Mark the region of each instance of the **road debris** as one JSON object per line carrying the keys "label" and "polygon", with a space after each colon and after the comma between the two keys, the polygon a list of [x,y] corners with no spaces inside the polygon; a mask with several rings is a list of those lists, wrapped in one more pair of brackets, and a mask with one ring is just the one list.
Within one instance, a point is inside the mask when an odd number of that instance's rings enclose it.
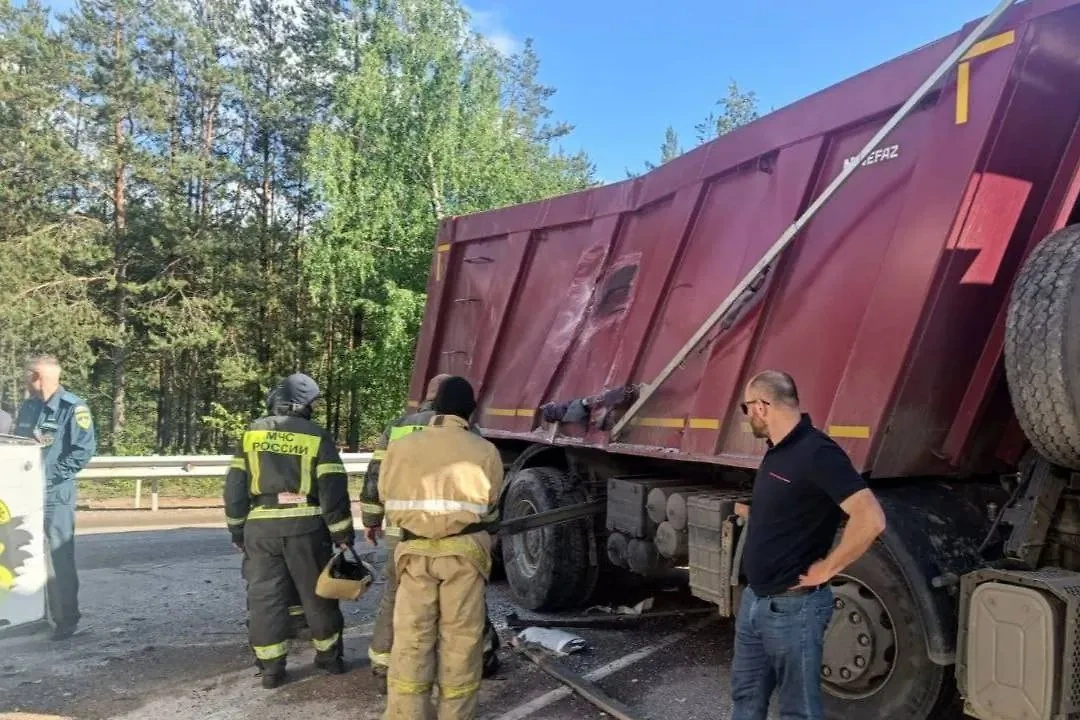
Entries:
{"label": "road debris", "polygon": [[597,686],[584,678],[570,671],[558,663],[549,650],[531,643],[521,641],[516,637],[511,640],[511,645],[519,652],[526,656],[548,674],[570,688],[577,694],[607,714],[619,720],[641,720],[638,716],[633,715],[631,709],[607,695]]}
{"label": "road debris", "polygon": [[566,655],[587,650],[588,646],[585,640],[579,636],[560,630],[533,626],[525,629],[517,635],[515,639],[523,643],[537,645],[561,655]]}

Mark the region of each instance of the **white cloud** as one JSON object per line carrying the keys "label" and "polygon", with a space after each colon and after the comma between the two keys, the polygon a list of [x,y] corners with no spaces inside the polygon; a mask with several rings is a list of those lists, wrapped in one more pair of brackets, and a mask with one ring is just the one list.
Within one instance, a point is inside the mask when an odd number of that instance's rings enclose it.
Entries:
{"label": "white cloud", "polygon": [[501,55],[508,56],[514,54],[521,48],[521,42],[504,26],[499,12],[494,10],[480,10],[464,5],[470,17],[472,28],[486,39]]}

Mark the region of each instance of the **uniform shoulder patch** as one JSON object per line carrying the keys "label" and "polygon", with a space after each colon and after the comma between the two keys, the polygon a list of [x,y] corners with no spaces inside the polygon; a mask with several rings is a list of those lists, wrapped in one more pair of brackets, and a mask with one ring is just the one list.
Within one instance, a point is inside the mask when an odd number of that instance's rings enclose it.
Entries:
{"label": "uniform shoulder patch", "polygon": [[91,426],[92,422],[91,414],[89,408],[83,405],[75,407],[74,416],[75,422],[78,427],[84,430],[89,430]]}

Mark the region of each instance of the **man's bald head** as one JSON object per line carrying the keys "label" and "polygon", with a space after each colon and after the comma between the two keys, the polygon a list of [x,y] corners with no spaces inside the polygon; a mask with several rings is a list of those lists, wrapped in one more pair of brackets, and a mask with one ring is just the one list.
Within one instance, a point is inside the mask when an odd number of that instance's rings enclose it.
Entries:
{"label": "man's bald head", "polygon": [[26,383],[28,391],[34,396],[47,401],[59,388],[60,384],[61,366],[56,356],[42,354],[30,357],[26,366]]}
{"label": "man's bald head", "polygon": [[793,377],[785,372],[773,370],[766,370],[754,376],[749,383],[748,388],[760,394],[762,398],[774,405],[784,406],[793,409],[798,409],[800,404],[797,388]]}
{"label": "man's bald head", "polygon": [[746,386],[742,408],[748,420],[752,433],[757,437],[777,442],[789,432],[799,422],[800,414],[798,392],[794,381],[789,373],[773,370],[766,370],[754,376]]}
{"label": "man's bald head", "polygon": [[426,388],[425,396],[424,400],[428,402],[433,402],[434,401],[440,387],[445,380],[451,377],[451,375],[445,373],[441,373],[431,378]]}

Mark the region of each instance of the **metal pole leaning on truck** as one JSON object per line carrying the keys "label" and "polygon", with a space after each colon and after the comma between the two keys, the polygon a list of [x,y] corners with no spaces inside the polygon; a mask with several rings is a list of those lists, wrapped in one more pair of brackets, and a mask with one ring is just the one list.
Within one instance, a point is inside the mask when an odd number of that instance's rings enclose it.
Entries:
{"label": "metal pole leaning on truck", "polygon": [[852,162],[847,163],[839,174],[812,204],[787,229],[758,262],[743,278],[660,372],[653,381],[642,386],[639,396],[611,431],[611,438],[615,440],[655,392],[682,363],[689,354],[724,317],[763,272],[850,177],[862,163],[906,117],[940,81],[988,31],[1017,0],[1001,0],[994,10],[983,19],[870,140]]}

